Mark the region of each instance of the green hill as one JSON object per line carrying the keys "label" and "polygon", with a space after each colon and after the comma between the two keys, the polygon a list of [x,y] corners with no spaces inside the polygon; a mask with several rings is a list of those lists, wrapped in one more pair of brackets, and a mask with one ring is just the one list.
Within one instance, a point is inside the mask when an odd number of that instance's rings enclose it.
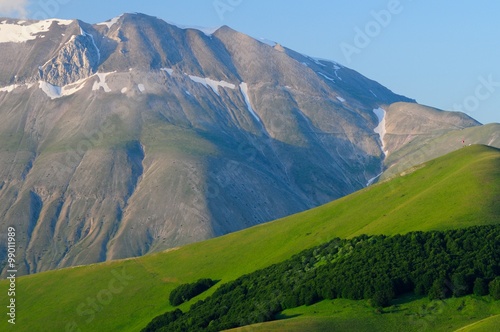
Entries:
{"label": "green hill", "polygon": [[310,306],[305,306],[285,311],[280,320],[229,330],[226,332],[242,332],[246,331],[259,332],[278,332],[283,331],[292,332],[313,331],[317,332],[338,331],[377,332],[394,331],[409,332],[434,331],[477,332],[481,331],[488,332],[495,331],[500,318],[500,301],[493,302],[488,296],[483,298],[472,296],[468,296],[460,298],[450,298],[443,301],[431,301],[426,298],[418,298],[413,296],[402,300],[391,307],[384,309],[383,313],[377,312],[365,301],[357,301],[341,299],[323,301]]}
{"label": "green hill", "polygon": [[470,324],[460,329],[456,330],[456,332],[488,332],[495,331],[500,325],[500,314],[498,314],[484,319],[480,321]]}
{"label": "green hill", "polygon": [[[161,253],[138,258],[59,270],[19,278],[16,286],[17,324],[14,328],[4,320],[0,321],[0,330],[47,331],[136,331],[144,327],[153,317],[172,309],[168,302],[169,292],[179,284],[196,281],[201,278],[210,278],[221,281],[219,285],[242,275],[284,260],[305,249],[328,241],[335,237],[351,237],[362,234],[393,234],[419,230],[441,230],[500,222],[500,208],[497,203],[500,197],[500,153],[498,149],[482,146],[471,146],[426,163],[411,173],[388,182],[381,183],[315,209],[229,235]],[[0,289],[8,289],[6,280],[0,282]],[[180,307],[186,310],[198,297]],[[7,304],[7,299],[2,298],[2,306]],[[201,296],[207,296],[215,288]]]}

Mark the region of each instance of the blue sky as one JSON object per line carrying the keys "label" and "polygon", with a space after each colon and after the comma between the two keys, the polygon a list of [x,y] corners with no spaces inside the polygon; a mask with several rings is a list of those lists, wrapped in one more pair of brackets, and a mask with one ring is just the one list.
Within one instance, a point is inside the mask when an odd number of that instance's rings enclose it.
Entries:
{"label": "blue sky", "polygon": [[89,23],[101,22],[125,12],[141,12],[180,24],[210,27],[226,25],[255,37],[271,39],[285,46],[312,56],[331,59],[351,68],[399,93],[415,99],[421,103],[447,110],[460,109],[483,123],[500,122],[500,2],[492,0],[480,1],[382,0],[313,0],[309,1],[271,0],[184,0],[143,1],[131,0],[0,0],[0,15],[18,16],[23,14],[31,18],[55,17],[68,19],[78,18]]}

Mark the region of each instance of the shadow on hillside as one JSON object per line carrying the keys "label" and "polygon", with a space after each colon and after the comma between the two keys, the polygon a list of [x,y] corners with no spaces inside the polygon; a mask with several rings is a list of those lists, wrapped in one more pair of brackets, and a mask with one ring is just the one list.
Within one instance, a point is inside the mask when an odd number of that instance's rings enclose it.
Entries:
{"label": "shadow on hillside", "polygon": [[419,300],[426,297],[427,296],[421,295],[417,295],[414,293],[406,293],[391,301],[391,305],[400,305],[409,303],[414,301]]}
{"label": "shadow on hillside", "polygon": [[285,320],[294,318],[302,316],[302,314],[287,315],[280,313],[274,317],[274,320]]}

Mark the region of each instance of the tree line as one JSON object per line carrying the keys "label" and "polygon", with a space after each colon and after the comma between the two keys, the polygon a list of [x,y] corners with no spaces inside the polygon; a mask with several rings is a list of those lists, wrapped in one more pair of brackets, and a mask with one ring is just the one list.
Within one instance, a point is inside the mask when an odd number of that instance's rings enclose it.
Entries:
{"label": "tree line", "polygon": [[176,306],[188,301],[200,294],[204,292],[216,284],[216,281],[206,278],[204,279],[200,279],[196,282],[187,284],[183,284],[171,291],[169,298],[171,305]]}
{"label": "tree line", "polygon": [[431,299],[442,299],[453,296],[458,297],[473,293],[480,296],[491,294],[493,298],[500,300],[500,224],[447,231],[413,232],[403,235],[388,236],[380,235],[369,236],[364,235],[351,239],[336,239],[300,253],[285,261],[254,272],[222,285],[212,295],[192,305],[189,311],[183,312],[179,309],[159,315],[142,332],[163,331],[218,331],[272,320],[276,314],[286,309],[312,304],[325,299],[342,298],[356,300],[366,299],[375,307],[388,306],[394,298],[409,292],[427,296]]}

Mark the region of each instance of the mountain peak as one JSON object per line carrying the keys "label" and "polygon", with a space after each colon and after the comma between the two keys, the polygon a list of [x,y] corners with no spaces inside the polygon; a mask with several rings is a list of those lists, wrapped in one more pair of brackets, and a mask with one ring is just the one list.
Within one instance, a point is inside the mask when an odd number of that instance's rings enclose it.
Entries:
{"label": "mountain peak", "polygon": [[153,21],[159,21],[176,27],[183,30],[191,29],[200,31],[209,36],[219,29],[222,26],[210,27],[203,27],[195,25],[184,25],[169,21],[166,21],[160,18],[141,13],[125,13],[116,17],[100,23],[94,24],[100,26],[107,26],[109,30],[117,23],[121,21],[135,21],[139,22],[144,20]]}
{"label": "mountain peak", "polygon": [[[25,274],[65,266],[140,255],[223,234],[288,215],[335,199],[362,188],[385,167],[380,143],[405,142],[413,133],[397,133],[396,142],[388,135],[381,137],[374,130],[381,123],[372,110],[399,101],[411,101],[354,71],[333,62],[311,58],[273,43],[267,44],[225,26],[213,32],[194,27],[174,25],[152,16],[130,12],[98,24],[58,20],[34,21],[4,20],[0,27],[22,41],[0,44],[0,163],[9,167],[0,167],[0,226],[15,221],[20,233],[25,233],[19,257],[25,261]],[[393,118],[387,106],[387,133]],[[434,123],[440,124],[443,114],[437,113]],[[453,128],[466,127],[459,118]],[[24,26],[36,28],[24,32]]]}
{"label": "mountain peak", "polygon": [[108,20],[107,21],[95,24],[95,25],[100,26],[107,26],[109,30],[110,29],[123,18],[126,14],[123,14]]}

